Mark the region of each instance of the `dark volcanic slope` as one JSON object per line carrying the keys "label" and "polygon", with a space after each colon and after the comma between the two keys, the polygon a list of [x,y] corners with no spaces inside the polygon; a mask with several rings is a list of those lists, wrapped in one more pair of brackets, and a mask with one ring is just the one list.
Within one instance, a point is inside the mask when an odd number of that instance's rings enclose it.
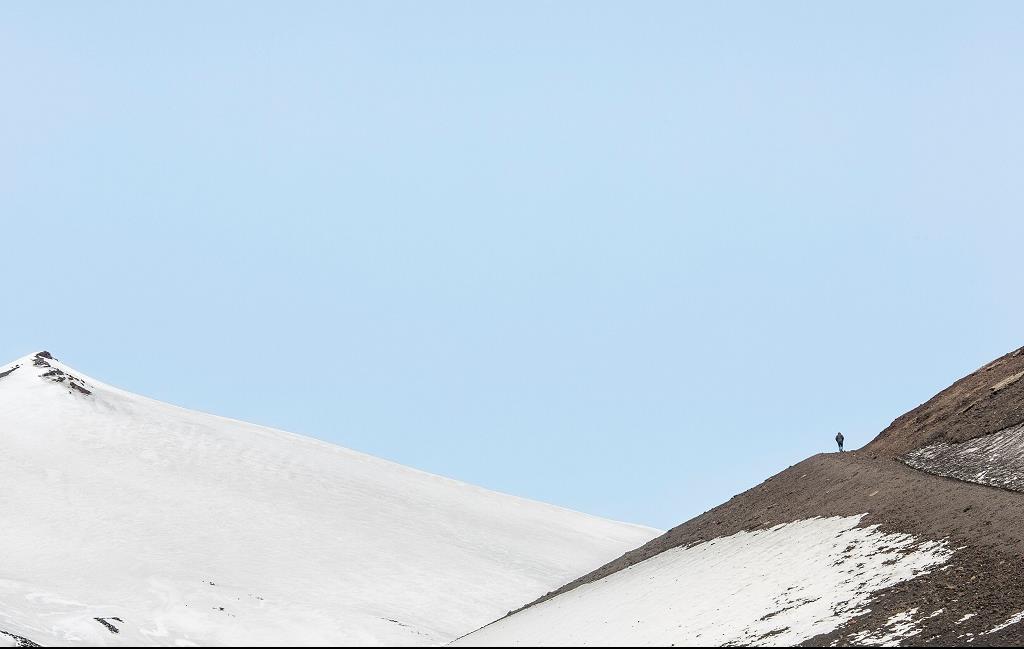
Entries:
{"label": "dark volcanic slope", "polygon": [[1024,421],[1024,346],[988,364],[956,382],[925,403],[898,418],[864,448],[878,454],[901,455],[926,445],[938,442],[961,442],[1013,426]]}
{"label": "dark volcanic slope", "polygon": [[[903,464],[894,457],[939,441],[960,442],[1012,427],[1024,421],[1024,382],[1016,376],[1024,371],[1024,347],[985,366],[898,419],[861,451],[815,455],[601,568],[541,598],[538,602],[604,577],[674,547],[692,545],[715,538],[814,517],[866,514],[861,525],[878,525],[884,531],[908,533],[924,539],[947,539],[955,549],[947,570],[934,571],[880,592],[868,611],[830,634],[807,641],[808,645],[852,644],[860,632],[878,632],[892,615],[917,607],[923,610],[945,609],[943,615],[921,621],[922,632],[904,641],[907,645],[1024,645],[1024,624],[1012,624],[999,631],[982,635],[1024,610],[1024,494],[924,473]],[[974,616],[958,624],[954,623],[970,613]]]}

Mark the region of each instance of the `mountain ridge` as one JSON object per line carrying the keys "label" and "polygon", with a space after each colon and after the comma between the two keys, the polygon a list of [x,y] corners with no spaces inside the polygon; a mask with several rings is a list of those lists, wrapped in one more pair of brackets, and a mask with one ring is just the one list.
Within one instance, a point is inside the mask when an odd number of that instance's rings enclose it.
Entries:
{"label": "mountain ridge", "polygon": [[[911,535],[922,543],[947,542],[954,550],[945,566],[873,593],[867,605],[831,630],[798,640],[813,647],[898,642],[953,645],[1024,644],[1024,530],[1018,523],[1024,516],[1024,496],[1014,490],[966,480],[954,464],[960,456],[939,445],[955,443],[970,446],[969,442],[1015,429],[1024,421],[1024,352],[1022,347],[984,365],[897,419],[861,450],[811,456],[594,571],[568,583],[461,640],[460,645],[516,644],[533,630],[529,620],[541,620],[552,628],[581,615],[597,615],[591,608],[595,597],[615,598],[608,594],[630,571],[639,570],[666,553],[696,548],[741,534],[774,529],[802,521],[840,517],[861,516],[858,526],[898,535]],[[637,637],[638,620],[619,619],[614,611],[606,611],[607,617],[599,624],[604,636],[573,635],[573,643],[603,644]],[[939,449],[927,457],[946,458],[945,464],[933,466],[918,458],[916,469],[906,458],[910,451],[934,447]],[[772,636],[744,636],[740,644],[772,644]],[[993,468],[1008,459],[995,452],[985,458]],[[681,629],[677,643],[691,644],[696,640]],[[660,611],[669,602],[653,602],[651,610]],[[564,645],[567,638],[555,635],[549,642]],[[1022,443],[1012,438],[997,447]],[[685,608],[686,600],[673,602]]]}

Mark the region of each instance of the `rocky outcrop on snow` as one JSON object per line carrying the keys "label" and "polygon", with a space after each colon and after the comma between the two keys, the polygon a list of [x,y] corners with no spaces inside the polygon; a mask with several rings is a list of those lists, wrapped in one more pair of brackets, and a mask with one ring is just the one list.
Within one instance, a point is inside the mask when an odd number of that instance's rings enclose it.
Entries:
{"label": "rocky outcrop on snow", "polygon": [[42,351],[32,356],[33,366],[39,368],[44,368],[45,370],[39,377],[47,380],[52,383],[63,384],[67,387],[70,394],[77,393],[83,395],[89,395],[93,392],[86,387],[85,381],[59,367],[54,367],[54,363],[57,363],[56,359],[47,351]]}

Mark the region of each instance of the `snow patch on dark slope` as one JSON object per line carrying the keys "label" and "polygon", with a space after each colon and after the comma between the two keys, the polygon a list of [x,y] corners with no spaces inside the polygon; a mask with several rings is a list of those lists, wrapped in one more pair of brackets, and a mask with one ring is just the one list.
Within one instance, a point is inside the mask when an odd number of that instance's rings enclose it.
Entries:
{"label": "snow patch on dark slope", "polygon": [[952,553],[945,543],[921,542],[911,537],[858,526],[860,516],[807,519],[751,532],[740,532],[696,545],[674,547],[644,561],[525,610],[454,643],[479,646],[673,645],[790,645],[832,631],[857,616],[865,614],[873,593],[941,566]]}
{"label": "snow patch on dark slope", "polygon": [[49,645],[426,645],[447,642],[652,538],[657,532],[495,492],[429,474],[306,437],[171,406],[103,384],[41,352],[0,367],[0,641]]}
{"label": "snow patch on dark slope", "polygon": [[933,474],[1024,493],[1024,425],[1018,425],[1004,430],[979,437],[969,441],[952,444],[942,442],[924,447],[911,452],[900,459],[909,466]]}
{"label": "snow patch on dark slope", "polygon": [[[772,645],[798,643],[816,646],[881,644],[990,645],[1024,644],[1024,499],[1007,476],[1018,461],[1018,432],[1024,417],[1024,349],[1019,349],[981,368],[899,418],[861,451],[815,455],[525,607],[458,641],[460,645],[507,643],[559,644],[563,628],[576,644],[690,644],[710,642]],[[852,553],[868,552],[862,575],[857,575],[858,598],[834,609],[839,619],[833,629],[822,628],[818,603],[778,596],[787,579],[810,590],[829,579],[822,573],[813,521],[836,521],[858,518],[850,533],[890,534],[910,540],[912,547],[938,547],[949,553],[926,568],[865,594],[862,581],[893,575],[900,562],[875,561],[890,550],[852,542]],[[807,552],[782,560],[788,548],[772,546],[765,535],[762,548],[751,545],[757,533],[773,534],[802,525],[806,533],[791,546],[809,545]],[[737,602],[769,584],[777,586],[760,605],[763,617],[736,619]],[[946,479],[904,464],[911,456],[933,464],[974,482]],[[998,490],[978,483],[978,463],[1004,467]],[[631,606],[637,576],[652,586],[641,610]],[[756,578],[721,580],[715,575],[734,575],[750,564],[762,566]],[[735,542],[747,538],[744,551],[717,553],[702,549]],[[679,563],[682,556],[703,556],[707,560]],[[696,575],[705,575],[704,582],[680,586]],[[542,625],[553,631],[546,637],[536,631]],[[577,620],[590,619],[589,629],[578,626]],[[707,612],[695,619],[692,610]],[[777,626],[761,624],[778,619]]]}

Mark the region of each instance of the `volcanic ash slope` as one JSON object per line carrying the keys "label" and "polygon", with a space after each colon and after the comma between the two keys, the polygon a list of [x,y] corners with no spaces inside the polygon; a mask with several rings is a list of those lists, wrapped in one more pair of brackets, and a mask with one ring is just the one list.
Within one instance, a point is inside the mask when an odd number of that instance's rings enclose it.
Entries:
{"label": "volcanic ash slope", "polygon": [[428,645],[449,641],[654,537],[655,530],[606,520],[445,479],[305,437],[175,407],[104,385],[41,353],[0,367],[0,645],[242,645],[349,644]]}
{"label": "volcanic ash slope", "polygon": [[459,646],[536,645],[879,645],[1000,646],[1024,644],[1024,484],[1020,478],[1024,457],[1024,347],[982,367],[898,419],[861,451],[815,455],[518,611],[456,641]]}

